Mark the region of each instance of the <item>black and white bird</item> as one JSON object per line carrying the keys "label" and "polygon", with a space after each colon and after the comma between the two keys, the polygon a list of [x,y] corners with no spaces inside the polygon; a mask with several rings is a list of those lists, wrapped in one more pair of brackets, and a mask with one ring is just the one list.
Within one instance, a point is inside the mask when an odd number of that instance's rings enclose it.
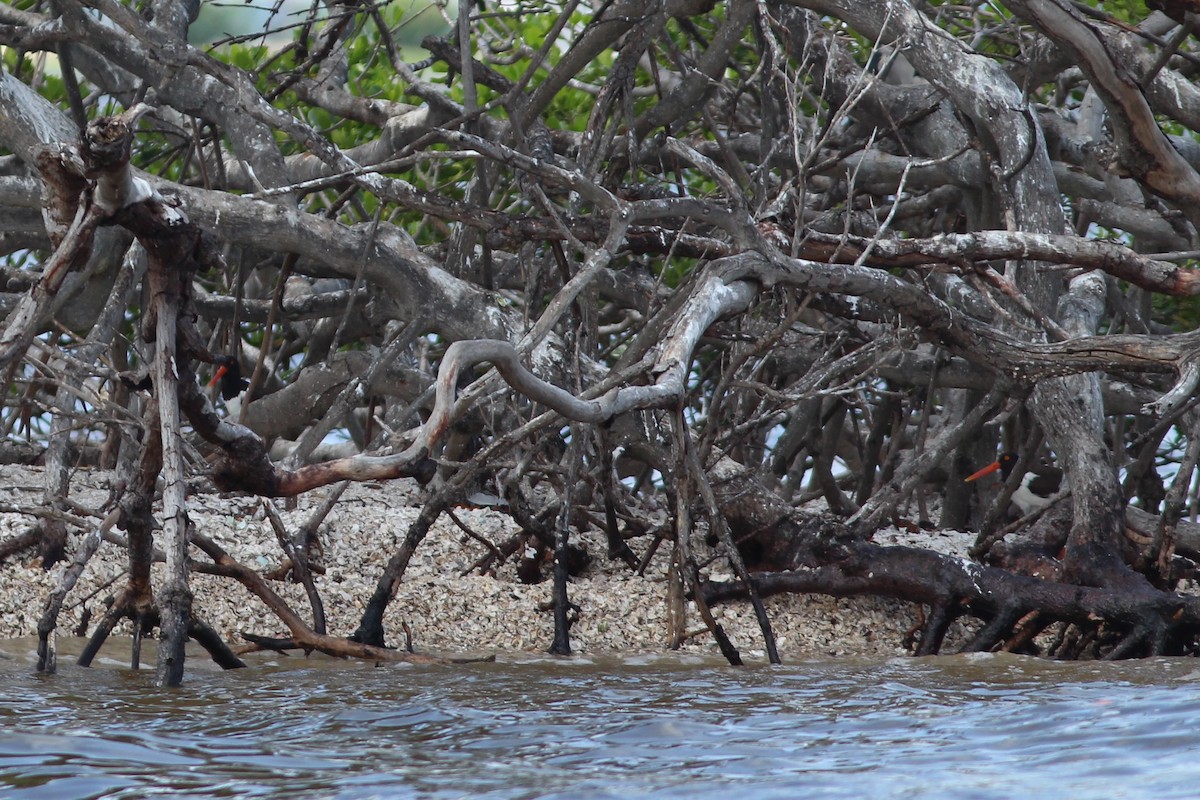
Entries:
{"label": "black and white bird", "polygon": [[[1046,507],[1063,486],[1063,470],[1046,465],[1030,465],[1023,477],[1019,486],[1010,500],[1020,509],[1022,515],[1027,515]],[[1009,478],[1018,460],[1018,456],[1010,451],[1000,455],[998,460],[979,470],[966,478],[965,482],[971,482],[1000,470],[1005,481]]]}
{"label": "black and white bird", "polygon": [[229,355],[221,355],[216,357],[214,363],[217,367],[208,386],[218,386],[230,418],[235,420],[239,418],[245,391],[249,386],[249,381],[242,376],[240,365],[236,357]]}

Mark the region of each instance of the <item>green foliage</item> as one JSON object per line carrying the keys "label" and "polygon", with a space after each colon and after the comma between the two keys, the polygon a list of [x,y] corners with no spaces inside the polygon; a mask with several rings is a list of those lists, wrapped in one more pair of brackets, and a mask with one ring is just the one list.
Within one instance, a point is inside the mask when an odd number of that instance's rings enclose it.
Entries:
{"label": "green foliage", "polygon": [[[1174,297],[1154,293],[1152,301],[1152,317],[1154,321],[1168,326],[1177,332],[1186,332],[1200,329],[1200,297]],[[1200,263],[1193,261],[1185,264],[1185,268],[1194,269],[1200,268]]]}
{"label": "green foliage", "polygon": [[1083,0],[1083,4],[1097,9],[1119,21],[1132,25],[1140,24],[1150,12],[1142,0]]}
{"label": "green foliage", "polygon": [[246,44],[237,43],[229,45],[213,54],[226,63],[244,70],[252,75],[258,74],[260,67],[271,54],[271,49],[264,44]]}
{"label": "green foliage", "polygon": [[5,47],[1,49],[3,70],[29,84],[43,97],[52,102],[65,108],[67,100],[66,87],[61,75],[57,57],[52,54],[20,52],[13,48]]}

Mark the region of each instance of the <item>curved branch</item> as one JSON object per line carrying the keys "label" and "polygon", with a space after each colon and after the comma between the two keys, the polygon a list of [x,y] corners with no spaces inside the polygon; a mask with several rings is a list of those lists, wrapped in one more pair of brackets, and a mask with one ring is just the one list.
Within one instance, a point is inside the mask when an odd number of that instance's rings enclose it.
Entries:
{"label": "curved branch", "polygon": [[965,261],[1018,260],[1043,261],[1099,270],[1150,291],[1177,296],[1200,296],[1200,271],[1148,257],[1116,242],[1089,239],[1067,234],[1047,234],[1034,232],[989,230],[961,234],[951,233],[924,239],[917,238],[905,239],[893,238],[873,239],[808,231],[800,249],[804,258],[852,264],[870,244],[870,263],[885,266],[926,266],[933,262],[958,265]]}
{"label": "curved branch", "polygon": [[344,638],[318,633],[308,626],[257,572],[239,563],[210,538],[192,530],[191,540],[214,561],[212,573],[234,578],[266,605],[287,627],[291,636],[290,646],[318,651],[336,657],[347,657],[383,663],[406,663],[429,664],[462,663],[469,661],[492,660],[491,658],[475,659],[447,659],[359,643]]}
{"label": "curved branch", "polygon": [[613,388],[596,400],[583,400],[535,375],[522,365],[517,349],[506,342],[491,340],[458,341],[450,345],[439,366],[434,406],[428,419],[417,431],[412,444],[399,454],[383,456],[360,455],[290,470],[273,467],[259,438],[246,428],[218,419],[206,397],[194,387],[186,391],[188,414],[199,434],[223,447],[227,457],[213,476],[219,485],[269,496],[289,496],[343,480],[361,481],[413,476],[425,483],[433,477],[433,463],[428,457],[447,432],[452,418],[466,409],[456,407],[455,394],[460,371],[477,363],[491,362],[504,379],[520,393],[574,421],[596,423],[633,410],[666,407],[678,402],[687,390],[686,377],[689,363],[702,335],[713,322],[728,314],[745,309],[757,297],[757,287],[744,281],[728,284],[714,273],[699,281],[655,355],[648,372],[657,377],[652,385]]}
{"label": "curved branch", "polygon": [[990,367],[1012,382],[1027,386],[1049,378],[1086,372],[1121,370],[1163,372],[1182,367],[1200,354],[1200,331],[1181,334],[1157,336],[1118,334],[1107,336],[1083,336],[1052,343],[1027,343],[967,316],[925,292],[923,288],[876,269],[826,264],[772,254],[770,260],[757,253],[746,253],[716,261],[730,280],[751,278],[766,286],[784,285],[869,299],[973,362]]}
{"label": "curved branch", "polygon": [[1156,193],[1178,204],[1195,226],[1200,227],[1200,176],[1170,144],[1159,127],[1141,89],[1130,74],[1113,58],[1104,40],[1072,6],[1059,0],[1013,0],[1008,5],[1013,11],[1037,26],[1040,31],[1071,53],[1107,107],[1116,145],[1115,154],[1124,168],[1147,184]]}

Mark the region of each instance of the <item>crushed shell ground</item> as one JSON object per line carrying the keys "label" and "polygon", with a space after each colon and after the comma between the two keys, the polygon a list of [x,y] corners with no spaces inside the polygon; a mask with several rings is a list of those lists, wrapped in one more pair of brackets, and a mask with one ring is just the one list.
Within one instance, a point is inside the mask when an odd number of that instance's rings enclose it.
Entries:
{"label": "crushed shell ground", "polygon": [[[403,645],[406,625],[418,652],[459,653],[545,652],[553,636],[549,581],[529,586],[518,581],[512,559],[492,575],[470,570],[487,549],[443,516],[417,551],[384,620],[390,646]],[[420,490],[408,480],[350,486],[320,529],[325,574],[316,577],[331,635],[352,634],[388,558],[394,553],[419,510]],[[585,543],[593,558],[586,574],[572,580],[568,593],[581,610],[571,632],[573,651],[584,655],[666,652],[669,642],[666,595],[669,547],[660,547],[643,577],[632,574],[623,564],[606,561],[601,538],[592,531],[572,538]],[[903,655],[906,635],[918,619],[915,605],[875,598],[839,599],[816,595],[770,597],[765,601],[781,656],[786,660],[832,656]],[[189,515],[199,529],[219,542],[234,557],[254,569],[269,570],[283,561],[276,538],[257,498],[203,494],[189,497]],[[193,572],[194,611],[234,645],[244,644],[242,633],[285,637],[286,630],[260,601],[234,580]],[[44,572],[28,551],[0,565],[0,639],[33,636],[47,597],[62,578],[65,564]],[[105,542],[64,603],[58,622],[61,635],[82,635],[81,619],[97,620],[124,579],[125,553],[119,546]],[[715,606],[715,615],[746,659],[763,660],[763,638],[748,602]],[[35,508],[41,503],[43,474],[39,468],[0,467],[0,508]],[[974,535],[954,532],[911,533],[890,529],[876,535],[880,544],[908,544],[962,556]],[[460,509],[456,514],[475,533],[499,545],[516,531],[510,519],[493,511]],[[79,471],[72,480],[72,497],[83,506],[99,510],[108,494],[109,474]],[[325,489],[277,506],[291,534],[322,501]],[[685,652],[715,656],[719,651],[690,603],[686,628],[697,633],[682,646]],[[277,580],[271,585],[303,618],[312,619],[302,586]],[[0,541],[31,525],[29,515],[0,512]],[[632,545],[640,556],[649,543],[635,540]],[[714,561],[713,578],[729,570]],[[73,552],[83,534],[72,532]],[[116,633],[129,633],[127,622]],[[193,550],[198,562],[207,557]]]}

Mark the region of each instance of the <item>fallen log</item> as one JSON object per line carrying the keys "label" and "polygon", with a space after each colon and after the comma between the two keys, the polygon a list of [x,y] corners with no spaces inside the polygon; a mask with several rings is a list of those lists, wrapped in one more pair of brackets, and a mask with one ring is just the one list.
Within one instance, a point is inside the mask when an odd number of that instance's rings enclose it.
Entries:
{"label": "fallen log", "polygon": [[[986,623],[964,650],[984,651],[999,648],[1006,637],[1015,635],[1018,622],[1035,611],[1044,625],[1057,621],[1109,629],[1116,637],[1103,657],[1115,658],[1183,653],[1200,632],[1200,598],[1145,587],[1136,591],[1076,585],[1027,576],[922,549],[900,546],[882,546],[853,537],[840,520],[829,516],[793,517],[792,544],[799,561],[793,569],[752,574],[753,587],[763,596],[784,593],[819,593],[835,596],[876,595],[929,605],[933,609],[921,632],[918,653],[939,653],[946,629],[953,620],[968,615]],[[742,581],[706,582],[700,588],[707,603],[717,603],[749,595]]]}

